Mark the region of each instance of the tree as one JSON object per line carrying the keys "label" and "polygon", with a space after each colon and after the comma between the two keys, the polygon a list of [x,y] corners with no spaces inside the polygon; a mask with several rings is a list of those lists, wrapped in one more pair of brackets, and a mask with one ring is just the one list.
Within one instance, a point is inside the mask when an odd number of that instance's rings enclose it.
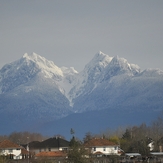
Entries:
{"label": "tree", "polygon": [[70,139],[70,144],[68,154],[68,162],[73,163],[87,163],[87,158],[84,156],[88,155],[88,151],[86,150],[81,142],[82,141],[76,141],[75,137],[73,136],[71,140]]}
{"label": "tree", "polygon": [[70,134],[73,135],[75,134],[75,131],[71,128],[70,130]]}
{"label": "tree", "polygon": [[128,129],[127,128],[124,134],[123,133],[122,139],[129,140],[130,140],[132,136],[131,135],[131,131]]}
{"label": "tree", "polygon": [[[27,132],[15,132],[11,133],[8,137],[9,140],[15,143],[20,144],[26,144],[27,142],[27,141],[29,142],[34,141],[38,140],[36,141],[41,141],[45,139],[46,139],[48,138],[38,133],[32,133],[25,131]],[[28,141],[27,139],[28,136]]]}
{"label": "tree", "polygon": [[2,157],[0,154],[0,163],[7,163],[7,157],[2,155]]}
{"label": "tree", "polygon": [[122,137],[121,141],[121,145],[122,149],[126,152],[134,152],[139,153],[144,156],[145,156],[149,155],[150,149],[148,146],[149,142],[149,136],[150,138],[149,132],[150,134],[149,129],[150,128],[146,126],[146,124],[142,124],[139,126],[135,126],[129,129],[126,129],[126,130]]}
{"label": "tree", "polygon": [[88,141],[93,138],[92,134],[89,132],[88,131],[85,135],[85,137],[83,139],[84,143]]}
{"label": "tree", "polygon": [[110,141],[120,145],[120,138],[117,136],[111,136],[109,139]]}

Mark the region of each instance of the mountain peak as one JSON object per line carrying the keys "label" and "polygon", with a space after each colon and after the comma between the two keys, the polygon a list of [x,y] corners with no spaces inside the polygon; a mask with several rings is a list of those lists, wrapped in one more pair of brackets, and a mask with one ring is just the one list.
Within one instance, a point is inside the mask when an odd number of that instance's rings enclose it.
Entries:
{"label": "mountain peak", "polygon": [[102,55],[106,55],[101,51],[100,51],[94,55],[100,55],[98,56]]}
{"label": "mountain peak", "polygon": [[118,67],[122,70],[123,68],[123,70],[127,70],[128,71],[129,70],[130,72],[133,67],[133,63],[132,65],[128,63],[128,61],[126,59],[122,58],[118,57],[120,56],[116,56],[114,57],[113,58],[111,62],[110,61],[110,66],[113,67]]}
{"label": "mountain peak", "polygon": [[112,58],[113,57],[109,57],[109,55],[102,53],[104,52],[99,51],[99,52],[95,54],[94,58],[91,60],[101,61],[105,58],[107,58],[105,57],[109,58],[110,61]]}
{"label": "mountain peak", "polygon": [[30,54],[26,53],[23,55],[23,59],[24,58],[32,59],[33,57],[33,59],[39,57],[39,55],[33,52]]}
{"label": "mountain peak", "polygon": [[[43,57],[42,57],[39,55],[33,52],[33,53],[30,54],[26,53],[23,55],[23,58],[29,60],[33,61],[34,62],[43,62],[41,63],[45,64],[50,61],[48,61],[48,60]],[[49,62],[54,63],[52,61]]]}
{"label": "mountain peak", "polygon": [[108,64],[108,62],[109,64],[112,59],[113,58],[108,55],[103,53],[104,52],[98,51],[100,52],[96,53],[92,60],[87,64],[85,68],[88,68],[86,69],[91,68],[98,66],[103,67],[103,68],[107,66]]}
{"label": "mountain peak", "polygon": [[26,53],[24,54],[22,58],[26,60],[27,61],[31,61],[35,63],[40,69],[44,71],[47,77],[50,76],[48,77],[54,76],[51,74],[57,74],[55,75],[63,76],[63,74],[62,70],[53,63],[53,61],[50,61],[39,55],[33,52],[33,53],[30,54],[30,55]]}

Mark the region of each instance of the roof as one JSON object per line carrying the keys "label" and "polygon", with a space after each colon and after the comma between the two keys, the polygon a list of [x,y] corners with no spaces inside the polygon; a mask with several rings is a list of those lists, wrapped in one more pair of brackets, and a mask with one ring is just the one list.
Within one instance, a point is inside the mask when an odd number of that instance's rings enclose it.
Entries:
{"label": "roof", "polygon": [[28,155],[29,153],[29,151],[28,151],[24,148],[21,149],[21,154],[25,154]]}
{"label": "roof", "polygon": [[27,147],[29,145],[30,148],[34,148],[38,146],[40,146],[38,145],[42,142],[37,141],[33,141],[28,144],[22,146]]}
{"label": "roof", "polygon": [[95,138],[93,139],[92,139],[85,143],[85,146],[88,147],[102,146],[117,146],[117,144],[115,144],[115,143],[108,140],[109,139],[99,138]]}
{"label": "roof", "polygon": [[163,152],[152,152],[149,154],[154,155],[163,155]]}
{"label": "roof", "polygon": [[141,154],[137,153],[126,153],[125,155],[132,157],[135,156],[141,156]]}
{"label": "roof", "polygon": [[21,147],[19,145],[12,142],[8,140],[4,140],[0,142],[0,149],[6,149],[4,148],[8,149],[8,148],[12,149],[16,148],[20,149]]}
{"label": "roof", "polygon": [[44,141],[40,142],[37,141],[29,143],[29,147],[31,150],[31,148],[35,149],[40,148],[55,148],[64,147],[68,147],[69,145],[69,141],[63,139],[58,137],[52,137],[54,138],[50,138]]}
{"label": "roof", "polygon": [[45,152],[41,152],[35,155],[37,157],[66,157],[67,155],[67,154],[61,151],[43,151]]}

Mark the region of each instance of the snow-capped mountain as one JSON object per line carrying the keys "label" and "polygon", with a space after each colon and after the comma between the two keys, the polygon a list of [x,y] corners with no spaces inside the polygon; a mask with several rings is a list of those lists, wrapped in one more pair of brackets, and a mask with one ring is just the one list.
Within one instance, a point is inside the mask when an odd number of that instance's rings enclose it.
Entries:
{"label": "snow-capped mountain", "polygon": [[[120,58],[118,56],[114,57],[109,57],[101,52],[95,56],[95,58],[89,63],[87,65],[81,75],[82,76],[86,75],[86,76],[81,83],[87,83],[84,85],[78,85],[78,86],[75,92],[78,96],[75,97],[73,101],[74,105],[73,109],[77,112],[89,111],[92,110],[113,109],[118,108],[119,110],[123,109],[133,109],[137,110],[146,109],[153,109],[151,110],[159,109],[159,110],[163,109],[162,105],[163,93],[162,95],[163,85],[163,71],[160,70],[150,69],[142,71],[137,65],[133,64],[129,64],[126,59]],[[96,60],[97,56],[100,56],[100,58],[106,58],[103,60],[100,59],[100,62],[91,62]],[[157,99],[158,94],[159,94],[159,98]],[[154,98],[155,96],[155,100],[151,100]]]}
{"label": "snow-capped mountain", "polygon": [[13,89],[22,84],[24,84],[28,82],[34,77],[38,74],[42,74],[45,78],[51,78],[57,80],[55,81],[59,81],[62,79],[63,75],[62,70],[56,66],[55,66],[53,62],[49,61],[42,57],[34,53],[33,53],[30,55],[26,54],[24,54],[22,58],[19,60],[9,64],[6,64],[0,71],[1,93],[4,93],[9,91]]}
{"label": "snow-capped mountain", "polygon": [[[65,90],[60,83],[67,77],[71,79],[70,74],[68,70],[62,69],[58,67],[51,61],[49,61],[42,57],[34,53],[30,54],[32,55],[24,54],[22,58],[14,62],[5,65],[0,71],[0,109],[1,119],[7,120],[9,116],[16,124],[21,120],[23,124],[41,123],[47,121],[64,117],[72,113],[71,108],[69,105],[69,102],[65,95]],[[71,75],[77,72],[72,68],[70,68]]]}
{"label": "snow-capped mountain", "polygon": [[119,56],[112,57],[99,51],[79,74],[73,67],[68,68],[64,66],[60,68],[53,63],[35,53],[29,54],[24,54],[22,58],[14,62],[4,65],[0,71],[0,125],[5,126],[3,131],[12,129],[8,123],[8,118],[18,129],[27,128],[31,128],[31,126],[38,126],[42,124],[63,118],[74,113],[82,113],[90,111],[98,111],[105,112],[106,110],[113,115],[122,112],[152,112],[152,114],[158,113],[158,111],[163,110],[163,71],[158,69],[147,69],[143,71],[137,65],[128,63],[126,59],[117,57]]}
{"label": "snow-capped mountain", "polygon": [[100,52],[96,54],[92,60],[86,65],[83,71],[79,73],[75,82],[76,82],[75,86],[73,87],[69,93],[69,99],[73,100],[72,101],[82,94],[82,95],[86,94],[90,94],[97,86],[102,84],[105,81],[110,79],[115,76],[119,76],[123,74],[125,74],[129,76],[132,76],[137,74],[140,73],[140,69],[137,65],[131,64],[128,63],[126,59],[120,58],[118,56],[114,57],[110,57],[106,54],[105,54],[100,51]]}

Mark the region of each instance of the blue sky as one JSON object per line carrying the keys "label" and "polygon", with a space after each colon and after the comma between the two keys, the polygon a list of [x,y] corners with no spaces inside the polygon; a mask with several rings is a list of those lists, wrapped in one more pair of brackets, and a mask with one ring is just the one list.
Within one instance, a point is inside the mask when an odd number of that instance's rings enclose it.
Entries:
{"label": "blue sky", "polygon": [[93,57],[99,50],[111,56],[119,56],[127,59],[129,63],[133,63],[139,65],[142,69],[151,68],[159,68],[163,70],[163,0],[90,0],[23,0],[0,0],[0,68],[7,63],[14,61],[22,57],[24,53],[30,53],[34,52],[54,62],[58,66],[73,67],[79,71],[81,71],[84,67]]}

